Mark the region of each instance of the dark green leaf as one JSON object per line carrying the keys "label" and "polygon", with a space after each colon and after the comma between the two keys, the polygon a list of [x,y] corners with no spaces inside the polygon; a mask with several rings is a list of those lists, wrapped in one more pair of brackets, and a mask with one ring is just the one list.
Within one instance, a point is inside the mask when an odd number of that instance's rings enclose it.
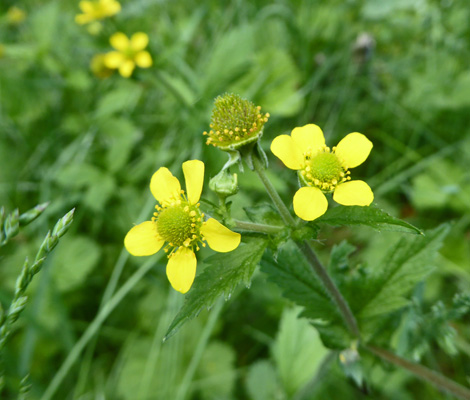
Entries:
{"label": "dark green leaf", "polygon": [[168,329],[165,340],[172,336],[185,323],[198,315],[202,309],[211,307],[217,298],[223,294],[227,297],[232,293],[239,283],[243,282],[247,287],[250,285],[251,279],[256,267],[260,261],[267,245],[266,241],[262,239],[252,239],[247,243],[243,243],[234,251],[227,253],[219,253],[212,256],[205,260],[206,267],[203,272],[196,277],[194,284],[192,288],[186,297],[185,302]]}
{"label": "dark green leaf", "polygon": [[433,261],[449,229],[448,225],[443,225],[427,233],[426,236],[420,236],[413,239],[403,238],[391,248],[381,264],[373,269],[368,279],[363,281],[360,288],[363,300],[362,305],[355,310],[356,316],[364,323],[374,318],[396,310],[408,304],[408,300],[404,296],[433,269]]}
{"label": "dark green leaf", "polygon": [[249,207],[244,207],[244,210],[248,218],[253,222],[264,224],[273,225],[283,226],[284,224],[280,216],[278,211],[270,204],[266,203],[262,203],[255,206]]}
{"label": "dark green leaf", "polygon": [[337,308],[318,280],[315,274],[310,266],[291,242],[280,251],[276,260],[268,260],[262,264],[262,271],[269,275],[269,279],[277,284],[283,291],[283,295],[297,304],[305,308],[301,316],[311,319],[318,330],[325,345],[331,348],[346,348],[349,344],[349,337],[342,318]]}
{"label": "dark green leaf", "polygon": [[421,230],[406,222],[392,216],[380,209],[374,206],[363,207],[361,206],[338,206],[328,210],[323,216],[314,221],[317,223],[323,223],[338,226],[363,225],[371,227],[377,230],[399,231],[404,232],[418,234],[422,234]]}

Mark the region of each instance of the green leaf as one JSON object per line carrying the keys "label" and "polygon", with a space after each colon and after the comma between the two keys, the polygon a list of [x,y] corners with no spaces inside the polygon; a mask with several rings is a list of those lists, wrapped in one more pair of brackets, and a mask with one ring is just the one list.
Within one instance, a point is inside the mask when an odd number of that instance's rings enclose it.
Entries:
{"label": "green leaf", "polygon": [[269,275],[269,279],[278,285],[283,291],[283,295],[297,304],[304,307],[304,311],[300,315],[311,319],[314,326],[318,329],[324,344],[328,347],[338,349],[343,349],[349,346],[349,335],[343,321],[343,319],[335,305],[317,278],[311,267],[300,253],[298,249],[291,242],[281,250],[275,260],[268,260],[262,263],[262,271]]}
{"label": "green leaf", "polygon": [[280,216],[278,211],[270,204],[266,203],[262,203],[251,207],[244,207],[244,210],[248,218],[253,222],[270,225],[285,226]]}
{"label": "green leaf", "polygon": [[281,398],[282,390],[278,381],[278,376],[271,362],[266,360],[256,362],[249,367],[245,382],[246,390],[250,399],[255,400],[276,399]]}
{"label": "green leaf", "polygon": [[127,81],[123,81],[113,90],[101,97],[98,103],[95,115],[98,118],[125,111],[132,111],[139,101],[143,91],[142,87],[136,83]]}
{"label": "green leaf", "polygon": [[82,286],[89,274],[97,264],[100,258],[101,252],[101,248],[92,240],[84,236],[69,236],[64,239],[62,244],[58,246],[53,261],[53,273],[55,282],[59,291],[65,292]]}
{"label": "green leaf", "polygon": [[394,217],[382,210],[374,206],[363,207],[361,206],[338,206],[328,210],[323,216],[314,221],[317,223],[323,223],[338,226],[363,225],[371,227],[377,230],[397,231],[418,234],[422,234],[422,231],[410,224],[404,221]]}
{"label": "green leaf", "polygon": [[165,340],[174,334],[188,321],[197,316],[202,309],[211,307],[219,296],[223,294],[228,298],[241,281],[249,288],[251,279],[256,267],[259,263],[267,245],[266,241],[262,239],[252,239],[247,243],[243,243],[234,251],[227,253],[220,253],[212,256],[205,260],[206,267],[203,272],[196,277],[194,284],[192,288],[186,297],[185,302],[172,322],[165,336]]}
{"label": "green leaf", "polygon": [[408,304],[408,300],[404,296],[433,269],[433,261],[449,229],[449,225],[443,225],[431,231],[427,232],[426,236],[420,236],[413,239],[403,238],[390,249],[380,265],[373,269],[368,279],[363,281],[360,288],[363,300],[361,305],[354,312],[361,322],[365,323],[369,320],[392,312]]}
{"label": "green leaf", "polygon": [[289,309],[285,309],[282,316],[278,333],[276,340],[272,349],[273,353],[282,383],[289,398],[309,382],[316,373],[324,357],[328,352],[321,342],[318,332],[311,325],[307,320],[298,317],[299,313],[299,308],[293,308]]}
{"label": "green leaf", "polygon": [[356,249],[356,247],[349,243],[345,239],[338,245],[334,245],[331,252],[329,264],[329,271],[340,271],[345,269],[349,266],[348,258]]}

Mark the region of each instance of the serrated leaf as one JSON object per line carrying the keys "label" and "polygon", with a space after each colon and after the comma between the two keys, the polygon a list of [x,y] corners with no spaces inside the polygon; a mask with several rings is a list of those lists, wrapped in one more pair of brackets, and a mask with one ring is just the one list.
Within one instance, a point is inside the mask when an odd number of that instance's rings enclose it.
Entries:
{"label": "serrated leaf", "polygon": [[267,245],[266,241],[262,239],[252,239],[247,243],[243,243],[234,251],[227,253],[219,253],[212,256],[205,260],[206,267],[203,272],[196,277],[194,284],[192,288],[186,297],[185,302],[172,322],[165,336],[165,340],[172,336],[187,322],[197,316],[202,309],[211,307],[217,298],[223,294],[227,297],[231,294],[238,285],[243,282],[248,287],[256,267],[259,263]]}
{"label": "serrated leaf", "polygon": [[422,231],[410,224],[404,221],[392,216],[384,211],[374,206],[369,206],[365,207],[359,206],[338,206],[328,210],[323,216],[314,221],[317,223],[323,223],[338,226],[363,225],[371,227],[377,230],[397,231],[418,234],[422,234]]}
{"label": "serrated leaf", "polygon": [[394,246],[388,252],[380,266],[374,269],[369,279],[364,282],[362,286],[365,300],[359,310],[356,310],[357,316],[363,320],[369,319],[393,311],[406,305],[408,301],[404,296],[434,268],[432,262],[449,230],[448,225],[443,225],[427,233],[426,236],[417,237],[413,239],[403,238]]}
{"label": "serrated leaf", "polygon": [[338,245],[334,245],[331,252],[328,270],[333,271],[338,271],[346,269],[348,266],[348,258],[352,252],[356,251],[356,247],[344,240]]}
{"label": "serrated leaf", "polygon": [[323,342],[327,347],[334,348],[346,348],[349,344],[349,336],[341,316],[337,308],[323,287],[320,283],[311,267],[293,244],[289,242],[279,253],[276,260],[270,260],[262,263],[262,271],[269,275],[269,279],[278,285],[283,291],[283,295],[297,304],[305,308],[300,316],[309,318],[319,331]]}
{"label": "serrated leaf", "polygon": [[262,203],[251,207],[245,207],[243,208],[248,218],[253,222],[271,225],[285,226],[280,216],[278,211],[270,204],[266,203]]}

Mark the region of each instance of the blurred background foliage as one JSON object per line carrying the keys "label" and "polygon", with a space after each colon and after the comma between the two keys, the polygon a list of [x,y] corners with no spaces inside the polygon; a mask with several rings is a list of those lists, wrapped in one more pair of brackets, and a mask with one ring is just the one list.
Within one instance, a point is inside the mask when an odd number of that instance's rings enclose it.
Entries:
{"label": "blurred background foliage", "polygon": [[[412,304],[402,313],[391,343],[398,354],[424,363],[463,383],[469,383],[470,319],[455,320],[454,294],[470,287],[470,131],[468,120],[470,101],[470,9],[466,0],[338,0],[216,1],[122,0],[122,12],[104,21],[94,33],[73,21],[79,10],[77,0],[2,0],[0,7],[0,204],[10,211],[17,207],[23,212],[41,202],[52,201],[43,218],[32,224],[4,248],[0,259],[0,303],[8,304],[25,256],[34,254],[47,228],[69,209],[76,207],[75,222],[29,289],[30,301],[9,342],[5,356],[7,375],[6,398],[14,398],[24,374],[30,372],[31,399],[40,399],[62,363],[106,299],[105,289],[113,272],[124,265],[121,283],[144,261],[128,257],[121,243],[131,225],[148,219],[154,204],[148,189],[149,178],[159,166],[166,166],[181,178],[181,162],[194,157],[206,161],[206,182],[223,166],[226,156],[205,145],[202,132],[207,129],[214,97],[227,91],[241,94],[271,114],[261,145],[267,150],[273,137],[310,122],[322,127],[330,146],[352,130],[362,132],[375,143],[370,159],[355,173],[370,183],[379,206],[421,228],[432,228],[444,221],[453,220],[452,231],[440,253],[435,273],[414,291]],[[280,297],[279,290],[259,271],[249,289],[240,290],[229,300],[187,324],[165,344],[161,340],[184,298],[171,290],[165,276],[165,260],[160,256],[156,266],[118,307],[74,365],[56,395],[57,399],[351,399],[438,399],[447,397],[407,374],[363,355],[365,381],[355,379],[335,354],[324,348],[314,328],[298,316],[299,311]],[[129,80],[116,73],[104,80],[90,72],[92,56],[111,50],[108,37],[116,32],[147,32],[154,65],[148,69],[137,69]],[[341,228],[322,232],[318,248],[325,261],[332,246],[346,239],[360,249],[352,255],[356,264],[373,264],[400,234]],[[241,191],[234,199],[233,214],[244,219],[243,208],[268,200],[254,173],[239,174]],[[288,203],[298,183],[293,174],[270,156],[270,174],[276,186]]]}

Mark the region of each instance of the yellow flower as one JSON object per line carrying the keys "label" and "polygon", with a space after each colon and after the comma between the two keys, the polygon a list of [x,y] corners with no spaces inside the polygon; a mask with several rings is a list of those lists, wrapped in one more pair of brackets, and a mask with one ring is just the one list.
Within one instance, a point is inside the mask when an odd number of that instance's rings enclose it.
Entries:
{"label": "yellow flower", "polygon": [[293,200],[294,211],[298,217],[307,221],[311,221],[326,213],[328,202],[324,194],[333,192],[333,199],[339,204],[351,206],[351,205],[366,206],[370,205],[374,198],[372,190],[364,181],[358,180],[350,181],[349,169],[356,167],[366,160],[373,146],[372,142],[362,134],[355,132],[349,134],[339,142],[337,146],[331,149],[325,145],[325,140],[322,130],[316,125],[311,124],[296,128],[289,135],[281,135],[275,138],[271,145],[271,151],[290,169],[297,170],[300,181],[303,186],[296,193]]}
{"label": "yellow flower", "polygon": [[140,32],[133,34],[130,39],[124,34],[119,32],[112,35],[110,39],[110,44],[118,51],[113,51],[106,54],[105,59],[105,63],[108,68],[114,69],[118,69],[120,74],[124,77],[130,77],[136,65],[142,68],[148,68],[152,66],[152,59],[149,53],[143,50],[148,46],[149,39],[147,34]]}
{"label": "yellow flower", "polygon": [[119,2],[115,0],[99,0],[97,1],[81,1],[79,4],[80,9],[82,10],[83,14],[76,15],[75,19],[76,23],[82,25],[86,24],[112,16],[116,14],[121,10],[121,6]]}
{"label": "yellow flower", "polygon": [[181,189],[180,183],[167,168],[162,167],[153,176],[150,183],[150,190],[160,205],[155,206],[156,210],[151,220],[142,223],[134,227],[129,231],[124,240],[125,247],[134,256],[145,256],[154,254],[162,248],[165,242],[169,244],[163,249],[169,253],[166,274],[173,288],[181,293],[185,293],[190,289],[195,277],[197,260],[194,250],[199,250],[199,243],[204,247],[206,240],[210,248],[218,252],[230,252],[239,246],[241,235],[231,231],[213,218],[204,221],[204,215],[199,209],[199,201],[202,190],[204,175],[204,162],[197,160],[186,161],[182,166],[187,190],[187,197]]}
{"label": "yellow flower", "polygon": [[92,59],[90,63],[90,68],[94,75],[99,78],[103,79],[107,78],[113,74],[114,70],[110,69],[106,66],[104,62],[105,56],[104,54],[96,54]]}
{"label": "yellow flower", "polygon": [[18,25],[22,23],[26,18],[26,13],[22,9],[15,6],[13,6],[8,9],[6,16],[7,18],[7,22],[12,25]]}

